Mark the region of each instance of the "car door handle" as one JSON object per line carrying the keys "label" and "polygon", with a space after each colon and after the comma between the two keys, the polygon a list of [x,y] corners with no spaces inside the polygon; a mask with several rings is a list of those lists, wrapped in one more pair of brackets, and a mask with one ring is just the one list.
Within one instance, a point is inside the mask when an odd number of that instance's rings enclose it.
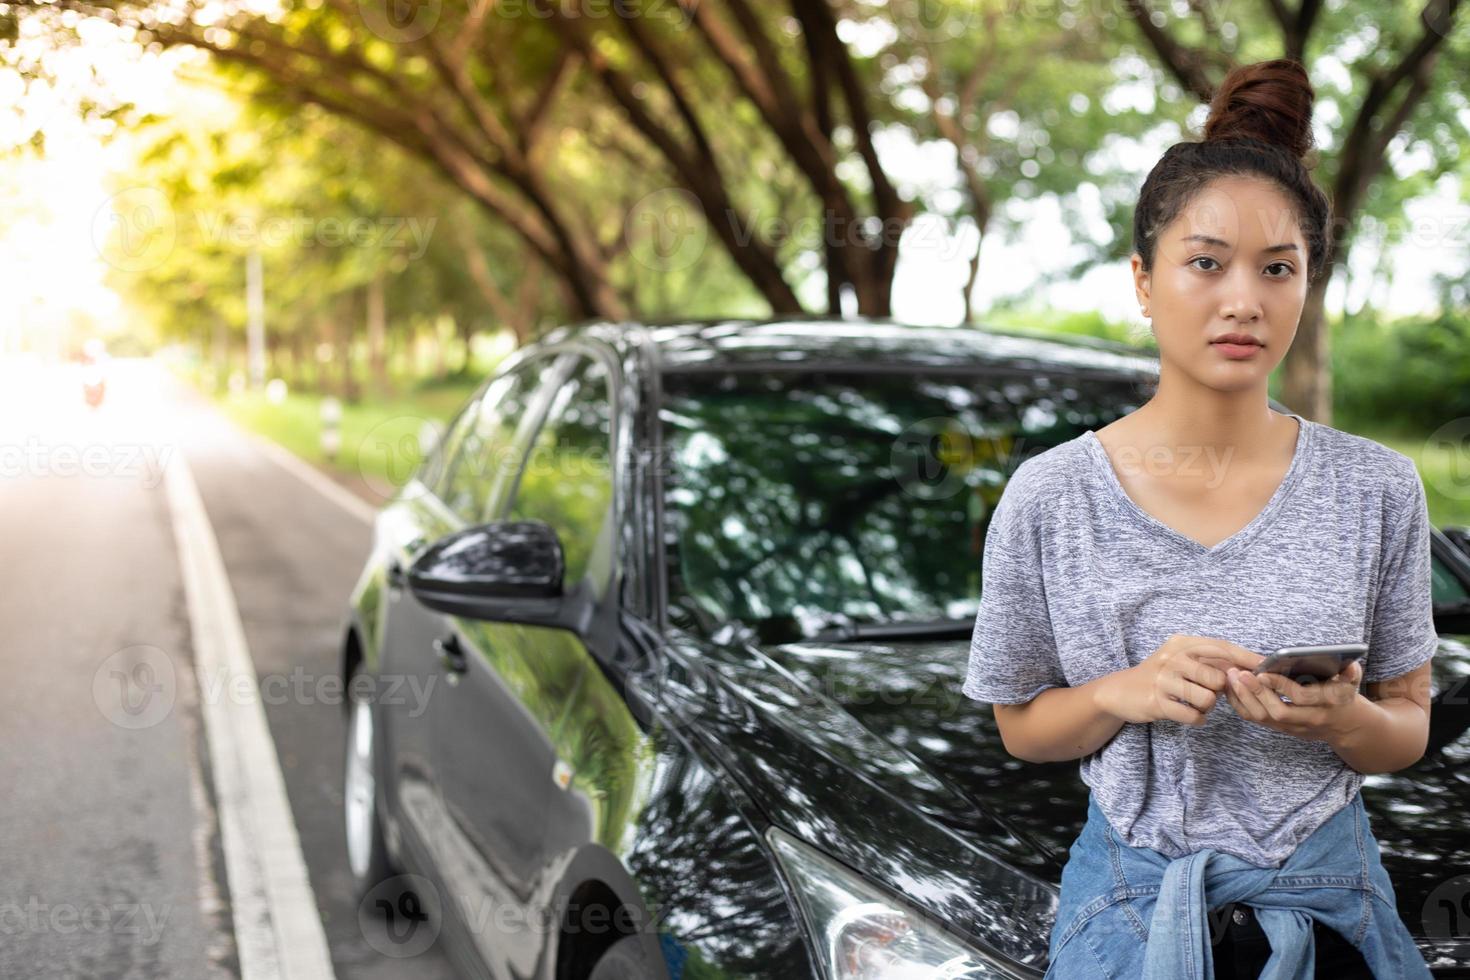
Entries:
{"label": "car door handle", "polygon": [[464,673],[467,668],[467,659],[457,635],[451,633],[433,641],[441,668],[453,677]]}

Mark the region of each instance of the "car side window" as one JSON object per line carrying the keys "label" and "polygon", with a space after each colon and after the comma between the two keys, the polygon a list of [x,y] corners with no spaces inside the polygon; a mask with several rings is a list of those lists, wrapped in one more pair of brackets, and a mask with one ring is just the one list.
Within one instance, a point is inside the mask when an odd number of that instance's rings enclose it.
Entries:
{"label": "car side window", "polygon": [[478,391],[475,395],[451,420],[440,437],[431,448],[423,464],[418,481],[432,493],[442,499],[445,493],[446,476],[456,457],[457,449],[462,442],[466,430],[472,422],[481,400],[482,391]]}
{"label": "car side window", "polygon": [[613,416],[609,372],[598,359],[580,354],[553,397],[545,419],[530,444],[512,493],[506,519],[544,521],[559,533],[564,550],[566,590],[570,590],[590,573],[601,586],[607,583],[611,570],[612,534],[611,508],[613,500],[612,431]]}
{"label": "car side window", "polygon": [[538,357],[523,362],[491,381],[475,409],[468,413],[462,434],[455,432],[459,443],[445,447],[452,454],[440,496],[447,508],[467,524],[483,522],[490,490],[501,470],[516,463],[512,455],[516,433],[533,401],[542,373],[550,370],[553,362],[549,357]]}

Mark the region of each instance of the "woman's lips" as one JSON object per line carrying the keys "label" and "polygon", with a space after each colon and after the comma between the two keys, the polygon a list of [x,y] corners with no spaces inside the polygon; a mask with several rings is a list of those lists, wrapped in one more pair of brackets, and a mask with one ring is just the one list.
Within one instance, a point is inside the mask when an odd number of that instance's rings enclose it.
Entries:
{"label": "woman's lips", "polygon": [[1262,349],[1261,345],[1255,344],[1229,343],[1225,342],[1215,342],[1210,345],[1229,359],[1247,359],[1253,356]]}

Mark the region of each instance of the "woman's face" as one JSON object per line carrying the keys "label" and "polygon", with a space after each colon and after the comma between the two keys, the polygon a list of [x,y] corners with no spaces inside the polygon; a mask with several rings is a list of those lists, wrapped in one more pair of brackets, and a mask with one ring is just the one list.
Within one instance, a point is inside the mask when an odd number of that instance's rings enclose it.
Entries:
{"label": "woman's face", "polygon": [[[1184,372],[1199,383],[1218,390],[1264,389],[1269,375],[1285,355],[1295,335],[1307,296],[1307,246],[1290,198],[1271,183],[1254,177],[1221,177],[1208,184],[1158,236],[1152,273],[1143,271],[1139,254],[1132,261],[1137,297],[1153,322],[1162,364]],[[1238,349],[1214,343],[1221,336],[1234,333],[1247,335],[1261,346]]]}

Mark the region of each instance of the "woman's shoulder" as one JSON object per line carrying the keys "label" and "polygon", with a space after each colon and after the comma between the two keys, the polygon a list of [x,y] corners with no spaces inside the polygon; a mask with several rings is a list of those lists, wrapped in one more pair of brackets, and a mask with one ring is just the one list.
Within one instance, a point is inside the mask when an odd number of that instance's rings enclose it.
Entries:
{"label": "woman's shoulder", "polygon": [[1007,485],[1007,493],[1015,486],[1017,493],[1032,497],[1046,497],[1076,483],[1079,469],[1086,464],[1086,447],[1083,441],[1088,435],[1085,431],[1082,435],[1028,455],[1015,469]]}
{"label": "woman's shoulder", "polygon": [[1338,429],[1324,423],[1311,422],[1318,457],[1330,467],[1337,482],[1341,485],[1352,486],[1375,492],[1379,499],[1395,504],[1411,499],[1422,482],[1414,459],[1406,454],[1368,437]]}
{"label": "woman's shoulder", "polygon": [[1081,436],[1026,456],[1011,474],[1002,492],[1002,499],[1008,509],[1014,508],[1015,516],[1033,525],[1050,523],[1048,517],[1055,514],[1079,484],[1079,467],[1087,465]]}

